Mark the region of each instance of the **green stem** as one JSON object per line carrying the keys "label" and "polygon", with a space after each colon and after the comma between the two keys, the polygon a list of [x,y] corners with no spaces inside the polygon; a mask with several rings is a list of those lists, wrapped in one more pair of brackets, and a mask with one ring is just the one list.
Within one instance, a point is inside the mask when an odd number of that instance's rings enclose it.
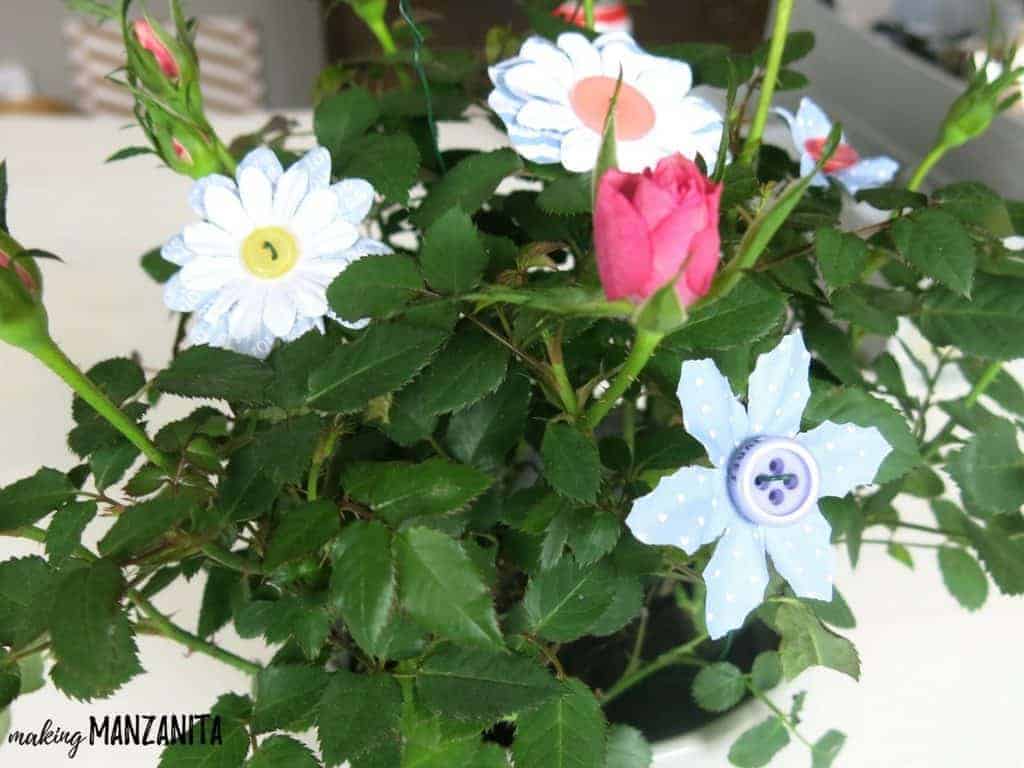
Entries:
{"label": "green stem", "polygon": [[201,550],[209,559],[231,570],[248,575],[260,574],[262,570],[260,565],[234,552],[209,542],[202,545]]}
{"label": "green stem", "polygon": [[594,31],[596,22],[594,4],[595,6],[595,0],[583,0],[584,10],[584,20],[586,28]]}
{"label": "green stem", "polygon": [[371,18],[363,17],[367,26],[377,39],[382,51],[385,55],[390,56],[397,52],[397,47],[390,30],[386,22],[383,18]]}
{"label": "green stem", "polygon": [[570,417],[575,418],[578,413],[578,402],[575,390],[569,380],[563,357],[560,334],[555,336],[545,331],[544,339],[547,350],[553,380],[560,400],[566,412]]}
{"label": "green stem", "polygon": [[601,699],[602,705],[605,706],[648,677],[665,668],[681,664],[688,664],[698,666],[705,666],[704,660],[694,655],[693,651],[707,639],[707,634],[702,634],[689,642],[665,652],[649,664],[623,676],[620,680],[605,692]]}
{"label": "green stem", "polygon": [[968,409],[972,408],[985,393],[998,377],[1002,371],[1003,361],[994,361],[984,370],[965,400],[965,405]]}
{"label": "green stem", "polygon": [[940,142],[932,148],[916,169],[908,185],[908,189],[912,191],[918,191],[925,180],[927,176],[934,167],[945,155],[949,151],[949,147]]}
{"label": "green stem", "polygon": [[638,329],[631,353],[606,392],[592,406],[587,415],[584,423],[588,430],[594,430],[614,406],[615,402],[623,395],[647,364],[664,336],[664,334],[648,330]]}
{"label": "green stem", "polygon": [[175,462],[156,448],[142,429],[122,412],[65,354],[56,343],[49,339],[42,344],[28,349],[32,354],[61,378],[81,397],[130,441],[152,462],[164,470],[171,472],[175,471]]}
{"label": "green stem", "polygon": [[782,710],[762,692],[751,684],[748,688],[754,696],[772,711],[786,726],[793,735],[807,747],[813,751],[815,746],[797,731],[796,724],[795,724],[786,713]]}
{"label": "green stem", "polygon": [[177,642],[192,650],[218,660],[250,675],[254,675],[263,670],[259,664],[250,661],[218,647],[177,626],[165,616],[144,596],[136,590],[128,590],[128,597],[141,611],[161,635]]}
{"label": "green stem", "polygon": [[742,151],[741,160],[748,165],[752,165],[757,155],[766,125],[780,70],[794,4],[794,0],[778,0],[771,42],[766,65],[766,70],[758,104],[751,127]]}
{"label": "green stem", "polygon": [[340,433],[339,429],[335,426],[322,436],[315,450],[307,483],[307,501],[315,501],[318,497],[318,488],[319,476],[326,460],[332,455]]}
{"label": "green stem", "polygon": [[226,175],[233,177],[237,170],[237,161],[224,144],[219,138],[215,138],[216,151],[219,159],[223,165],[225,174]]}

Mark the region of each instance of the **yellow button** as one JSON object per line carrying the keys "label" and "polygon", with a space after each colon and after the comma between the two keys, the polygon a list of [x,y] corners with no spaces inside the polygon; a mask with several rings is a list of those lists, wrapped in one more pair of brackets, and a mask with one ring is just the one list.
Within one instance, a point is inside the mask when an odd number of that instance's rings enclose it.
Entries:
{"label": "yellow button", "polygon": [[244,264],[253,275],[265,279],[273,279],[281,277],[290,271],[298,261],[299,251],[296,241],[290,233],[281,227],[263,227],[255,230],[247,237],[242,246],[241,253]]}

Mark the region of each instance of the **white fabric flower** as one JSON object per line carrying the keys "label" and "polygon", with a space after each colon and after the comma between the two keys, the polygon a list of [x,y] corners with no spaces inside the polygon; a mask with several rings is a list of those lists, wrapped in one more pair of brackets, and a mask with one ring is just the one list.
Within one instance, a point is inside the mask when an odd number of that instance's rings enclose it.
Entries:
{"label": "white fabric flower", "polygon": [[[844,133],[836,151],[812,181],[813,186],[828,187],[828,178],[836,178],[853,196],[861,189],[884,186],[892,181],[899,169],[899,165],[894,159],[885,156],[862,158],[848,142]],[[781,107],[773,110],[789,123],[794,144],[800,155],[801,177],[811,174],[823,154],[823,150],[833,126],[826,114],[813,100],[804,97],[795,116]]]}
{"label": "white fabric flower", "polygon": [[325,289],[350,264],[365,255],[391,252],[385,244],[361,236],[359,227],[374,202],[375,190],[365,179],[349,179],[330,185],[331,158],[327,149],[316,147],[285,171],[274,153],[263,147],[250,152],[239,165],[234,180],[219,174],[198,179],[190,194],[190,205],[203,220],[189,225],[161,248],[163,258],[182,267],[165,286],[165,304],[174,311],[195,313],[188,342],[227,348],[262,359],[270,353],[276,339],[292,341],[314,328],[324,333],[324,316],[337,319],[329,309]]}
{"label": "white fabric flower", "polygon": [[680,153],[693,160],[700,153],[709,168],[714,168],[723,128],[723,117],[706,101],[689,95],[692,84],[692,71],[686,63],[645,53],[625,32],[605,34],[592,42],[578,32],[559,35],[557,45],[537,36],[525,41],[518,56],[491,67],[489,73],[495,88],[488,99],[491,107],[505,122],[513,148],[529,161],[545,164],[561,163],[570,172],[592,171],[598,155],[605,118],[621,72],[622,84],[616,111],[619,169],[639,173],[669,155]]}

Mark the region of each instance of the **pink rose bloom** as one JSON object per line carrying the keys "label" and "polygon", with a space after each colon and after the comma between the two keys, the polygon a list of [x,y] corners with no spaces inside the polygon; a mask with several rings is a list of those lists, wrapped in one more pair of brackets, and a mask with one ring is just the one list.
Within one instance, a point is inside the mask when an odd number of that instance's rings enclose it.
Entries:
{"label": "pink rose bloom", "polygon": [[598,271],[608,300],[627,299],[638,303],[646,299],[670,281],[677,278],[676,287],[681,303],[686,307],[708,292],[720,258],[719,209],[722,187],[705,177],[694,162],[679,154],[662,159],[655,169],[634,175],[611,169],[600,180],[594,215],[594,232]]}
{"label": "pink rose bloom", "polygon": [[149,22],[143,19],[138,19],[133,24],[134,33],[140,44],[144,49],[152,53],[165,76],[171,79],[177,79],[180,73],[180,68],[172,53],[156,34]]}

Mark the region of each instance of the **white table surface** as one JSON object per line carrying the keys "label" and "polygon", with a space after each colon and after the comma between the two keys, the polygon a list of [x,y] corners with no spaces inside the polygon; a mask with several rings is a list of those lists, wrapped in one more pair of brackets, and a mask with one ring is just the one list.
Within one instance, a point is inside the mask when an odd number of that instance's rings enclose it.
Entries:
{"label": "white table surface", "polygon": [[[859,627],[850,633],[862,656],[863,678],[859,684],[830,670],[813,670],[800,677],[794,690],[809,689],[802,730],[813,740],[834,726],[850,737],[836,765],[852,768],[961,768],[966,765],[1005,768],[1024,767],[1019,734],[1024,667],[1019,661],[1022,635],[1021,604],[993,593],[983,611],[970,616],[944,591],[932,551],[915,550],[915,571],[888,558],[883,547],[865,545],[857,573],[852,575],[843,554],[837,582],[857,615]],[[138,351],[146,367],[154,370],[166,362],[174,330],[159,289],[138,267],[139,255],[175,233],[192,218],[186,200],[189,181],[158,168],[152,159],[140,158],[105,166],[102,160],[120,146],[140,143],[139,131],[105,120],[0,117],[0,156],[7,156],[10,182],[9,224],[25,246],[45,248],[63,256],[67,264],[43,264],[52,331],[72,358],[87,367],[104,358]],[[159,638],[141,637],[139,643],[145,673],[109,699],[88,704],[66,700],[52,686],[15,701],[13,728],[36,729],[49,717],[61,727],[87,730],[90,714],[205,712],[221,692],[247,690],[248,680],[236,671]],[[73,459],[65,444],[71,398],[62,384],[27,355],[8,347],[0,347],[0,485],[25,476],[42,464],[68,469]],[[83,749],[72,764],[59,747],[31,749],[1,745],[0,766],[76,766],[92,768],[156,766],[158,750],[120,747]],[[202,578],[167,589],[155,602],[184,626],[195,628]],[[231,649],[259,660],[270,656],[259,642],[242,641],[226,629],[217,637]],[[783,768],[809,766],[807,750],[794,743],[772,764]],[[685,766],[724,766],[727,743],[711,743],[706,754]],[[37,546],[0,537],[0,559],[41,551]],[[188,404],[169,399],[156,410],[155,426],[186,413]],[[254,128],[263,116],[219,123],[224,137]],[[927,522],[927,512],[911,505],[908,513]],[[94,543],[105,526],[96,524],[86,543]]]}

